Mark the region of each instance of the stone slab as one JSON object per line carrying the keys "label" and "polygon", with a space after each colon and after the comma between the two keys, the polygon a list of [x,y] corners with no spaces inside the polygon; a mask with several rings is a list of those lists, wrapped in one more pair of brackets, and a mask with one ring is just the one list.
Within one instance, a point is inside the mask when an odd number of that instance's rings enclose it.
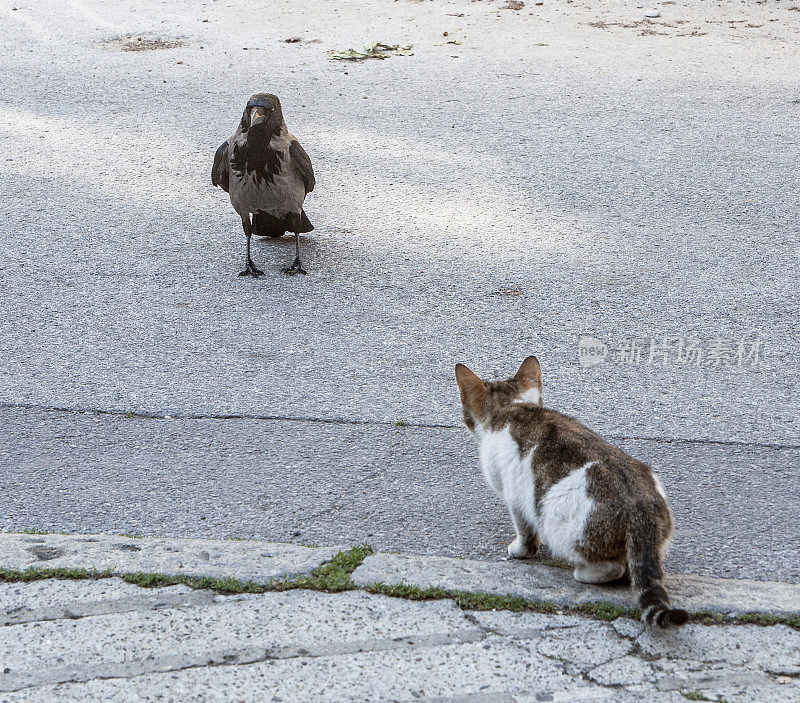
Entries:
{"label": "stone slab", "polygon": [[[590,586],[574,581],[571,570],[547,566],[531,561],[484,562],[443,557],[376,554],[367,558],[353,574],[353,580],[359,587],[379,582],[391,585],[405,583],[421,587],[438,586],[448,589],[516,596],[528,599],[549,601],[566,607],[593,602],[605,602],[627,607],[636,605],[629,586]],[[771,582],[758,582],[684,575],[669,575],[666,580],[666,587],[671,596],[672,602],[693,612],[708,611],[730,614],[757,612],[791,615],[800,614],[800,585]]]}
{"label": "stone slab", "polygon": [[[342,656],[325,656],[312,659],[298,658],[259,662],[246,666],[221,666],[151,674],[130,679],[111,679],[29,689],[2,698],[5,703],[63,700],[104,701],[156,700],[167,701],[279,701],[286,703],[316,701],[344,702],[421,701],[429,700],[514,701],[513,694],[533,693],[544,695],[538,700],[584,700],[617,701],[616,692],[574,679],[563,671],[560,663],[531,652],[524,646],[495,637],[486,641],[420,649],[411,647],[381,652],[371,651]],[[582,693],[590,694],[592,698],[581,698]]]}
{"label": "stone slab", "polygon": [[111,535],[77,535],[0,533],[0,567],[21,570],[33,567],[86,569],[113,572],[118,574],[140,572],[180,575],[218,577],[234,576],[239,579],[265,582],[271,579],[308,573],[330,559],[339,551],[336,547],[314,548],[252,540],[212,540],[190,539],[134,538]]}
{"label": "stone slab", "polygon": [[466,619],[462,611],[449,601],[424,604],[351,591],[336,595],[300,590],[285,592],[218,597],[211,603],[147,610],[0,627],[0,690],[11,691],[42,684],[89,680],[101,677],[130,677],[153,672],[223,664],[237,664],[297,656],[313,656],[425,643],[429,646],[483,639],[484,632]]}
{"label": "stone slab", "polygon": [[198,605],[212,602],[216,596],[212,591],[194,590],[186,586],[178,585],[162,588],[144,589],[116,578],[105,578],[96,580],[52,580],[0,583],[0,626],[48,620],[71,619],[96,615],[188,605]]}
{"label": "stone slab", "polygon": [[[684,694],[697,691],[710,700],[723,699],[733,702],[759,700],[794,702],[799,689],[796,679],[776,678],[745,662],[723,663],[676,657],[681,646],[669,651],[674,632],[664,636],[663,651],[642,656],[632,642],[615,634],[612,625],[585,621],[569,637],[569,629],[553,629],[550,636],[518,639],[487,633],[481,641],[455,643],[405,642],[395,647],[371,651],[297,652],[288,657],[267,658],[249,663],[233,662],[125,677],[115,677],[29,688],[0,697],[3,702],[68,700],[253,701],[421,701],[428,703],[526,703],[545,701],[601,701],[674,703],[687,700]],[[737,637],[741,649],[755,652],[760,645],[752,637],[751,628],[689,626],[684,630],[690,640],[699,631],[729,630],[726,636]],[[422,612],[436,604],[427,602],[412,604]],[[692,656],[703,657],[702,649],[697,649]],[[561,616],[544,616],[556,622]],[[585,636],[590,646],[582,647]]]}

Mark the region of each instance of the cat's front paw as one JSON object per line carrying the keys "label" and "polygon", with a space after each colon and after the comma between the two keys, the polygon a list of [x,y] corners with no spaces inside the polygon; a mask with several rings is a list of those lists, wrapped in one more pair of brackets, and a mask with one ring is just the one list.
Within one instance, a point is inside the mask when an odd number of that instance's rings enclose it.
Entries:
{"label": "cat's front paw", "polygon": [[507,551],[510,558],[521,559],[528,556],[528,545],[526,540],[522,536],[518,536],[507,546]]}

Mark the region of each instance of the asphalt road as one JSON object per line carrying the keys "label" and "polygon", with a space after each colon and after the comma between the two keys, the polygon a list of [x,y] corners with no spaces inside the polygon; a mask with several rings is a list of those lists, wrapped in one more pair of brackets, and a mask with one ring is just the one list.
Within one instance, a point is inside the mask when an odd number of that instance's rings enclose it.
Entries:
{"label": "asphalt road", "polygon": [[[798,14],[773,4],[661,5],[661,17],[648,23],[635,5],[501,8],[500,2],[244,3],[67,2],[18,7],[0,3],[0,144],[2,148],[0,286],[0,423],[0,529],[103,530],[152,534],[250,535],[327,544],[365,540],[382,549],[500,557],[511,526],[478,475],[474,446],[461,428],[452,368],[460,360],[486,376],[510,374],[533,352],[543,361],[546,404],[578,417],[658,469],[679,524],[669,568],[717,575],[799,581],[800,443],[797,196]],[[227,197],[208,183],[213,150],[238,122],[245,98],[260,89],[281,95],[288,124],[311,156],[319,181],[305,208],[317,229],[303,240],[308,277],[287,278],[279,272],[293,257],[291,240],[257,242],[253,258],[269,274],[261,280],[239,279],[244,241]],[[414,45],[414,55],[356,64],[331,61],[326,52],[376,41]],[[605,361],[590,368],[580,364],[579,339],[584,335],[607,345]],[[173,48],[121,51],[139,38],[181,43]]]}

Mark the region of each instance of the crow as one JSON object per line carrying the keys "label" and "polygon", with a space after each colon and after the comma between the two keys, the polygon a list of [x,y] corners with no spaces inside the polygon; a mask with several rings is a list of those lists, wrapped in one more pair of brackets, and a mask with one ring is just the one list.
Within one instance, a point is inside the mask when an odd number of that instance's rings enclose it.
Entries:
{"label": "crow", "polygon": [[250,255],[250,236],[278,237],[289,231],[295,234],[296,257],[293,264],[282,271],[288,274],[307,274],[301,264],[299,234],[314,230],[302,207],[306,195],[314,189],[315,179],[310,159],[304,149],[287,129],[278,97],[267,93],[257,93],[248,100],[239,127],[216,151],[211,175],[213,184],[229,193],[232,205],[240,216],[247,242],[246,267],[239,275],[258,277],[265,274],[254,265]]}

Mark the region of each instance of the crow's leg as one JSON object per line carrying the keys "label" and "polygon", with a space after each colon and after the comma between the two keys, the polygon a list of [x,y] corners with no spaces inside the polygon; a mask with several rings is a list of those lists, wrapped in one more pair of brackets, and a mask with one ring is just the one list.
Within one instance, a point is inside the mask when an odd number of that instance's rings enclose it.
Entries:
{"label": "crow's leg", "polygon": [[283,269],[283,273],[290,275],[298,273],[305,275],[307,275],[307,271],[304,270],[301,263],[300,252],[299,232],[295,232],[296,257],[292,265]]}
{"label": "crow's leg", "polygon": [[252,232],[252,228],[249,213],[241,218],[246,238],[246,269],[239,273],[239,276],[248,276],[259,277],[264,275],[263,271],[256,268],[250,256],[250,247]]}

